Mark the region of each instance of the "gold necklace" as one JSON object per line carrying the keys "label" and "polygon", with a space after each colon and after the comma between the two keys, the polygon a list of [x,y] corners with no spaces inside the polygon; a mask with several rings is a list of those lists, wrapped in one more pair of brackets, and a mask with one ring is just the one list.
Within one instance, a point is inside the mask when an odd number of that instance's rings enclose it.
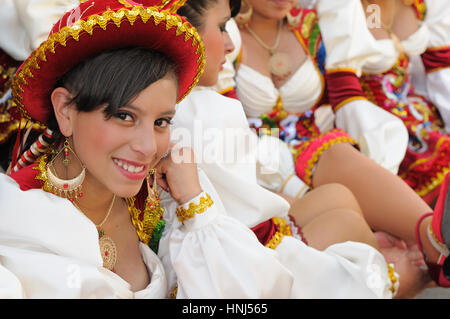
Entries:
{"label": "gold necklace", "polygon": [[[112,210],[115,200],[116,196],[114,194],[106,215],[102,222],[96,226],[98,232],[99,238],[99,242],[100,250],[103,261],[103,267],[113,271],[116,263],[117,257],[117,249],[115,244],[111,237],[107,236],[102,228],[103,224],[105,223],[109,216]],[[77,207],[84,215],[84,213],[77,204],[73,202],[74,206]]]}
{"label": "gold necklace", "polygon": [[276,38],[273,46],[269,46],[252,30],[248,24],[243,24],[251,36],[264,48],[269,51],[270,56],[269,60],[270,72],[278,78],[283,79],[287,78],[290,74],[291,63],[289,55],[279,52],[275,52],[278,46],[280,41],[282,30],[283,21],[281,19],[278,24],[278,29]]}

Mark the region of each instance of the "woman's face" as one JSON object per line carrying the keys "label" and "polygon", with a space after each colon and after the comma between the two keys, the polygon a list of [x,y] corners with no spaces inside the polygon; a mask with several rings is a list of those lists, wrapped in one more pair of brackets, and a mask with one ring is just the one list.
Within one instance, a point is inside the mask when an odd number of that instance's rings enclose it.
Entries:
{"label": "woman's face", "polygon": [[102,108],[89,112],[78,112],[73,106],[70,110],[71,116],[70,121],[74,150],[87,169],[86,181],[92,184],[98,183],[98,187],[104,186],[115,194],[121,197],[129,197],[137,194],[148,171],[156,165],[169,148],[170,130],[170,122],[175,112],[178,85],[174,75],[166,75],[165,77],[153,83],[138,94],[136,98],[117,110],[111,118],[106,119]]}
{"label": "woman's face", "polygon": [[204,86],[210,86],[215,85],[218,79],[219,72],[221,71],[225,62],[225,55],[233,51],[235,47],[225,29],[226,22],[230,19],[231,13],[229,5],[229,0],[216,0],[218,1],[205,12],[203,25],[198,28],[199,33],[203,40],[205,46],[206,56],[206,64],[204,72],[199,81],[199,85]]}
{"label": "woman's face", "polygon": [[[297,2],[297,0],[247,0],[247,3],[253,8],[253,12],[262,16],[266,18],[279,20],[284,18]],[[242,11],[247,10],[247,6],[242,7]]]}

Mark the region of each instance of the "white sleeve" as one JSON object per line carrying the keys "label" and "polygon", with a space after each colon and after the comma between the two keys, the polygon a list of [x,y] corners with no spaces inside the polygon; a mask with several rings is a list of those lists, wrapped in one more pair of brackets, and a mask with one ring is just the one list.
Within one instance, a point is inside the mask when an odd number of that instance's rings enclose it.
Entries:
{"label": "white sleeve", "polygon": [[[214,203],[204,212],[186,221],[182,225],[174,216],[177,203],[164,201],[165,217],[171,226],[168,236],[168,249],[170,257],[170,266],[176,274],[178,286],[177,298],[288,298],[291,292],[292,278],[291,274],[278,260],[276,252],[261,245],[256,236],[250,229],[235,219],[227,216],[212,186],[203,172],[199,170],[201,185],[205,193],[210,195]],[[192,200],[198,204],[198,197]]]}
{"label": "white sleeve", "polygon": [[279,138],[267,135],[263,135],[258,138],[257,151],[257,180],[259,185],[276,192],[282,193],[295,198],[301,198],[310,188],[296,175],[292,153],[284,142],[279,139]]}
{"label": "white sleeve", "polygon": [[326,61],[326,70],[339,69],[353,69],[359,77],[360,76],[362,67],[368,60],[375,61],[382,58],[382,53],[376,43],[367,26],[365,14],[360,0],[317,0],[316,5],[316,9],[318,13],[319,25],[327,54]]}
{"label": "white sleeve", "polygon": [[336,127],[343,129],[359,142],[360,150],[362,153],[393,173],[397,174],[399,166],[405,155],[408,142],[408,132],[403,122],[395,116],[366,100],[355,100],[347,103],[336,112]]}
{"label": "white sleeve", "polygon": [[[425,22],[430,32],[430,38],[428,47],[432,48],[441,47],[450,47],[450,7],[448,1],[444,0],[434,0],[432,1],[426,1],[427,11],[425,18]],[[444,122],[447,132],[450,132],[450,67],[446,67],[429,73],[426,76],[426,86],[427,96],[435,105],[438,108]]]}
{"label": "white sleeve", "polygon": [[449,4],[447,0],[427,0],[425,1],[427,8],[424,23],[426,23],[430,33],[429,43],[428,47],[437,47],[446,46],[450,45],[450,8]]}
{"label": "white sleeve", "polygon": [[2,266],[0,262],[0,299],[17,299],[25,297],[23,291],[22,286],[19,280],[13,273],[3,266]]}
{"label": "white sleeve", "polygon": [[46,40],[53,26],[64,13],[71,9],[76,7],[79,3],[79,1],[73,0],[14,0],[16,11],[22,26],[27,34],[29,41],[29,47],[24,49],[29,51],[25,58],[45,40]]}
{"label": "white sleeve", "polygon": [[279,254],[281,262],[292,272],[294,279],[291,298],[349,299],[354,298],[360,299],[369,298],[392,298],[393,294],[391,288],[398,289],[399,277],[395,272],[396,283],[392,282],[384,257],[374,248],[366,244],[349,241],[332,245],[322,251],[317,250],[290,236],[285,236],[276,249]]}

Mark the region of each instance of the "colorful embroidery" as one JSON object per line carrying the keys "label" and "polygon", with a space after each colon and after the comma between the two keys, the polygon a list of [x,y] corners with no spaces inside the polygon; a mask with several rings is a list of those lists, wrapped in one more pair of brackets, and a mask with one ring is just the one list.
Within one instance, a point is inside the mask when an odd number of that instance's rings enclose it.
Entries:
{"label": "colorful embroidery", "polygon": [[361,85],[369,100],[398,117],[405,123],[409,133],[409,141],[406,155],[399,169],[399,176],[421,196],[426,196],[442,183],[443,177],[450,169],[450,139],[443,128],[443,123],[435,106],[430,103],[423,97],[415,93],[408,73],[409,59],[405,54],[401,54],[393,68],[382,74],[363,74],[361,78]]}

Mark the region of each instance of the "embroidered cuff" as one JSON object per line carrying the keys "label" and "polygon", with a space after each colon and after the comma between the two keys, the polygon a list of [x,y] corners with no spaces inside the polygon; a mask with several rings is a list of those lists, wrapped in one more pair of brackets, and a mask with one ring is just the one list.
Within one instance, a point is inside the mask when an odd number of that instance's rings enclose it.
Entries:
{"label": "embroidered cuff", "polygon": [[208,208],[212,206],[213,202],[209,194],[203,192],[188,202],[178,207],[176,211],[177,216],[179,221],[182,223],[192,218],[197,214],[201,214],[205,212]]}
{"label": "embroidered cuff", "polygon": [[390,291],[392,292],[392,297],[395,297],[398,291],[399,285],[399,275],[395,272],[394,265],[389,263],[386,263],[388,270],[388,276],[391,283]]}

